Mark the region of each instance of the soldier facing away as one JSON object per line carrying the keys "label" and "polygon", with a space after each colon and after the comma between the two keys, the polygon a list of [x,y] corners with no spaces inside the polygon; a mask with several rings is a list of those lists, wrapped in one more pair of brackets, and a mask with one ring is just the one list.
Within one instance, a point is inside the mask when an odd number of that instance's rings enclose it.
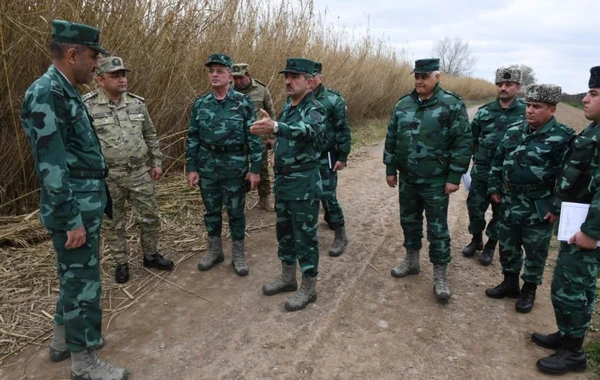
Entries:
{"label": "soldier facing away", "polygon": [[338,92],[323,86],[322,62],[316,62],[315,67],[313,92],[317,101],[322,104],[326,111],[325,127],[322,138],[322,152],[319,159],[319,166],[323,189],[322,202],[325,213],[326,222],[335,232],[335,238],[328,255],[336,257],[342,255],[348,242],[346,233],[344,216],[339,202],[336,195],[337,183],[337,172],[344,169],[351,147],[351,131],[349,125],[346,102],[344,98]]}
{"label": "soldier facing away", "polygon": [[[259,120],[262,116],[260,109],[264,109],[272,119],[276,116],[270,92],[265,84],[256,79],[252,78],[248,63],[237,63],[232,66],[232,72],[235,90],[248,96],[252,100],[255,110],[255,119]],[[259,199],[258,206],[268,211],[274,212],[274,202],[271,189],[271,183],[268,165],[268,150],[273,148],[274,144],[274,140],[272,135],[261,136],[262,148],[262,159],[260,171],[260,181],[258,185],[258,191]]]}
{"label": "soldier facing away", "polygon": [[[283,292],[298,291],[283,304],[288,311],[294,311],[302,309],[317,299],[316,287],[319,259],[317,228],[320,198],[322,194],[322,186],[318,166],[318,159],[321,153],[320,136],[323,132],[325,109],[314,98],[311,88],[314,78],[314,61],[302,58],[288,58],[283,72],[286,92],[290,100],[285,106],[278,121],[273,121],[263,109],[263,118],[252,125],[251,132],[262,135],[272,133],[276,135],[275,152],[275,206],[277,217],[278,256],[281,261],[282,269],[281,275],[271,282],[262,287],[264,295],[273,295]],[[296,272],[298,262],[302,273],[301,288],[297,290]]]}
{"label": "soldier facing away", "polygon": [[429,242],[429,257],[434,266],[434,291],[437,299],[448,300],[452,295],[447,283],[447,265],[450,261],[450,238],[447,220],[447,214],[450,194],[458,190],[461,176],[467,171],[472,151],[472,136],[465,105],[460,97],[440,87],[439,59],[421,59],[414,63],[415,90],[399,99],[392,113],[385,141],[383,161],[386,166],[386,181],[389,187],[399,186],[400,220],[404,236],[404,246],[407,251],[407,256],[399,265],[391,270],[391,275],[398,278],[413,274],[418,274],[420,270],[419,255],[422,246],[423,228],[423,211],[427,219],[427,238]]}
{"label": "soldier facing away", "polygon": [[257,187],[260,180],[259,176],[262,153],[260,138],[250,133],[249,129],[255,119],[253,103],[247,96],[236,91],[229,85],[232,80],[231,67],[231,58],[223,54],[212,54],[205,65],[208,69],[208,79],[213,90],[196,99],[192,109],[186,146],[186,163],[188,186],[193,187],[199,185],[205,210],[204,221],[208,234],[209,251],[197,266],[200,271],[208,271],[215,265],[224,261],[221,236],[222,232],[222,209],[224,204],[228,214],[232,241],[232,264],[237,275],[244,276],[248,274],[249,270],[245,257],[245,210],[246,192]]}
{"label": "soldier facing away", "polygon": [[98,66],[98,53],[109,54],[99,43],[99,31],[87,25],[55,19],[52,23],[52,40],[50,47],[53,63],[44,74],[29,87],[25,95],[21,113],[21,122],[31,145],[36,170],[41,187],[40,196],[40,216],[51,237],[56,255],[60,289],[56,305],[53,336],[50,346],[50,358],[54,361],[61,361],[71,357],[71,379],[106,380],[127,379],[127,371],[99,359],[98,351],[104,343],[101,334],[102,323],[99,242],[100,230],[108,197],[105,179],[108,170],[99,141],[91,125],[91,119],[75,86],[91,82],[95,70]]}
{"label": "soldier facing away", "polygon": [[[495,287],[486,289],[486,296],[493,298],[518,298],[515,306],[516,312],[529,313],[534,305],[537,286],[541,284],[553,228],[558,212],[552,205],[552,197],[556,177],[570,140],[574,133],[572,129],[556,121],[554,114],[562,92],[558,85],[528,85],[526,98],[527,102],[526,119],[511,126],[507,131],[494,156],[490,173],[488,190],[493,202],[500,203],[500,220],[499,227],[500,261],[502,265],[504,278],[503,282]],[[523,267],[523,287],[519,290],[519,275]],[[525,249],[525,261],[521,250]]]}
{"label": "soldier facing away", "polygon": [[600,256],[600,250],[597,246],[600,238],[600,65],[590,69],[589,90],[583,100],[585,117],[592,123],[574,139],[556,182],[555,194],[558,207],[561,201],[590,204],[586,219],[579,231],[567,242],[561,242],[551,285],[551,295],[558,331],[550,334],[533,333],[532,339],[537,345],[557,351],[551,355],[537,361],[537,367],[542,371],[553,374],[561,374],[570,371],[585,371],[587,362],[586,355],[582,348],[584,339],[589,327],[596,300],[596,286]]}
{"label": "soldier facing away", "polygon": [[[476,251],[483,250],[479,260],[482,265],[489,265],[492,261],[498,238],[499,204],[492,202],[488,194],[488,179],[491,163],[498,144],[502,139],[509,125],[522,120],[525,115],[525,102],[515,96],[520,89],[521,77],[521,70],[514,68],[499,68],[496,72],[497,99],[480,107],[471,124],[474,145],[473,152],[473,166],[471,172],[472,181],[467,200],[467,205],[469,216],[469,231],[472,235],[472,241],[462,250],[463,256],[472,257]],[[493,215],[486,229],[485,213],[491,203]],[[488,238],[484,248],[483,244],[482,233],[484,229]]]}
{"label": "soldier facing away", "polygon": [[84,95],[83,99],[93,120],[93,126],[100,140],[103,152],[110,170],[107,178],[107,182],[113,203],[113,220],[108,222],[105,240],[116,262],[115,281],[120,284],[126,283],[129,279],[128,257],[127,250],[125,202],[129,200],[141,231],[141,246],[143,254],[143,266],[163,270],[172,270],[174,266],[173,262],[164,258],[158,250],[158,237],[160,230],[160,222],[153,182],[162,178],[162,154],[159,148],[156,130],[149,115],[144,99],[127,91],[127,71],[121,58],[114,56],[100,59],[96,80],[100,89]]}

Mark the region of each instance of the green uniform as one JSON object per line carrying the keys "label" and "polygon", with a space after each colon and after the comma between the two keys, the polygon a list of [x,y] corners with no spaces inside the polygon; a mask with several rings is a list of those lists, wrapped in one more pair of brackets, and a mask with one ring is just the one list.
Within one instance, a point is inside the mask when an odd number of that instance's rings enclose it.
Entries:
{"label": "green uniform", "polygon": [[[92,127],[91,120],[80,95],[59,70],[52,65],[45,74],[34,82],[26,92],[21,113],[21,120],[31,145],[36,170],[40,183],[40,210],[41,220],[50,233],[57,256],[57,264],[60,287],[54,320],[57,325],[64,325],[68,347],[74,353],[99,345],[102,317],[100,302],[101,287],[99,269],[99,233],[107,200],[105,177],[107,169],[99,141]],[[67,232],[83,226],[86,231],[86,244],[76,249],[66,250]]]}
{"label": "green uniform", "polygon": [[[323,189],[323,193],[321,201],[327,216],[327,221],[334,229],[345,225],[344,215],[336,196],[337,180],[337,172],[333,170],[329,167],[335,165],[335,161],[346,162],[351,148],[351,132],[349,124],[346,103],[343,97],[338,92],[321,85],[314,91],[316,100],[323,105],[326,111],[325,127],[322,138],[322,150],[319,162],[319,166]],[[328,157],[332,156],[332,162],[330,163]]]}
{"label": "green uniform", "polygon": [[222,208],[224,204],[228,212],[232,241],[244,240],[245,226],[245,218],[244,211],[246,195],[244,184],[250,161],[250,172],[256,174],[260,172],[261,158],[261,147],[260,138],[250,133],[249,128],[254,122],[254,108],[249,98],[230,87],[224,99],[218,101],[212,91],[198,98],[194,103],[190,120],[186,149],[186,172],[198,172],[200,177],[200,189],[206,210],[204,221],[209,236],[221,236],[222,226]]}
{"label": "green uniform", "polygon": [[289,264],[294,264],[298,261],[304,276],[313,277],[317,275],[319,256],[317,233],[317,227],[319,204],[322,194],[322,186],[318,166],[318,159],[321,153],[321,136],[324,129],[325,110],[322,105],[315,100],[313,93],[309,92],[296,107],[286,103],[278,122],[278,129],[276,133],[275,156],[275,207],[277,218],[278,257]]}
{"label": "green uniform", "polygon": [[[255,119],[258,120],[262,118],[262,115],[259,109],[264,109],[272,119],[275,118],[275,112],[270,92],[269,91],[265,84],[255,79],[251,79],[250,85],[244,89],[236,90],[248,96],[253,102],[255,110]],[[260,176],[261,180],[258,187],[258,191],[259,197],[263,198],[267,196],[271,193],[271,184],[268,164],[268,154],[267,139],[269,136],[265,135],[261,136],[262,144],[262,161],[260,169]]]}
{"label": "green uniform", "polygon": [[[565,242],[561,242],[551,286],[551,297],[558,327],[562,335],[573,337],[584,337],[589,327],[595,304],[596,294],[596,282],[600,260],[600,249],[588,250],[581,250],[574,244],[570,245]],[[592,204],[586,219],[580,230],[592,238],[600,240],[600,125],[592,123],[572,142],[570,151],[567,156],[560,174],[557,178],[556,195],[562,201]]]}
{"label": "green uniform", "polygon": [[525,121],[512,125],[507,131],[494,156],[489,181],[489,194],[501,194],[499,235],[500,259],[504,273],[520,273],[523,265],[522,247],[525,251],[525,265],[522,278],[526,283],[541,284],[553,226],[544,219],[547,212],[551,211],[555,212],[551,206],[554,183],[561,162],[573,133],[572,129],[558,122],[553,116],[545,125],[535,130]]}
{"label": "green uniform", "polygon": [[450,237],[447,222],[447,214],[449,197],[445,193],[445,183],[459,184],[462,175],[467,171],[472,151],[472,135],[465,106],[460,97],[437,86],[432,97],[424,101],[420,100],[416,91],[401,98],[395,106],[389,123],[385,144],[383,161],[386,166],[386,175],[395,175],[399,172],[400,219],[404,235],[404,246],[409,250],[421,250],[423,233],[423,210],[427,219],[427,237],[430,244],[429,253],[431,263],[443,265],[450,261]]}
{"label": "green uniform", "polygon": [[[469,216],[469,232],[473,235],[482,233],[485,228],[487,237],[494,241],[498,241],[499,204],[492,202],[488,194],[488,178],[494,153],[506,130],[509,125],[524,119],[526,104],[523,100],[516,98],[506,110],[502,108],[498,99],[480,107],[471,124],[474,145],[473,164],[471,171],[471,186],[468,194],[467,205]],[[491,202],[493,215],[486,229],[485,213]]]}
{"label": "green uniform", "polygon": [[149,173],[150,167],[161,167],[162,161],[156,130],[149,115],[143,98],[130,93],[123,93],[119,102],[114,104],[101,89],[84,95],[84,101],[93,120],[93,125],[100,140],[107,163],[110,169],[107,181],[113,203],[113,220],[107,222],[106,242],[118,266],[127,263],[126,226],[127,221],[125,209],[127,199],[132,206],[137,222],[140,226],[142,251],[147,258],[157,253],[160,222],[153,182]]}

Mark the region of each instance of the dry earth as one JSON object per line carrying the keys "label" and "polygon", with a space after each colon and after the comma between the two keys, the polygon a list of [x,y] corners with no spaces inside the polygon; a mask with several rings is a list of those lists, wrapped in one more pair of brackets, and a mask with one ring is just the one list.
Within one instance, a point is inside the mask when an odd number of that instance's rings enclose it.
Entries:
{"label": "dry earth", "polygon": [[[529,341],[533,331],[555,331],[554,317],[549,297],[550,266],[546,272],[544,284],[539,288],[536,306],[529,315],[514,312],[514,300],[495,300],[485,297],[484,289],[502,281],[497,256],[490,267],[481,267],[475,258],[464,258],[459,252],[469,240],[465,190],[461,189],[451,197],[449,220],[452,239],[452,261],[449,265],[449,282],[454,294],[448,305],[436,301],[432,288],[432,266],[424,253],[421,257],[421,274],[402,279],[391,278],[389,271],[403,256],[403,236],[399,225],[397,190],[386,187],[384,167],[381,163],[382,142],[355,154],[349,167],[340,174],[339,194],[346,216],[350,243],[345,254],[338,258],[330,258],[327,253],[334,234],[320,224],[321,266],[318,285],[319,300],[302,312],[284,312],[283,303],[288,295],[263,296],[260,287],[279,273],[274,227],[250,234],[247,242],[251,272],[244,279],[235,275],[228,261],[208,272],[198,272],[196,266],[201,254],[181,263],[167,279],[178,286],[163,282],[125,313],[115,318],[105,336],[107,341],[101,355],[114,363],[126,367],[132,372],[131,379],[539,379],[547,378],[535,368],[535,360],[550,353]],[[0,372],[0,379],[65,379],[69,377],[69,362],[53,363],[48,360],[47,343],[40,348],[31,346],[18,356],[11,358]],[[579,128],[587,124],[580,110],[561,105],[558,119]],[[254,209],[248,213],[248,219],[274,221],[275,215]],[[588,379],[591,374],[570,374],[567,379]],[[212,301],[207,302],[185,292],[181,287]],[[555,260],[556,252],[551,252],[549,263]]]}

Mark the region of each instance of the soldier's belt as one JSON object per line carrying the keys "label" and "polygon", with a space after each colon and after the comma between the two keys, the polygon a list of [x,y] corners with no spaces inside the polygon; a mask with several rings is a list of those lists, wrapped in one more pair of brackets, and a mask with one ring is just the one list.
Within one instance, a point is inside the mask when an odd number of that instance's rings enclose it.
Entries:
{"label": "soldier's belt", "polygon": [[225,152],[242,152],[247,150],[247,145],[245,144],[227,145],[219,145],[209,144],[201,140],[200,144],[201,146],[214,152],[222,153]]}
{"label": "soldier's belt", "polygon": [[301,172],[306,171],[319,167],[316,161],[311,161],[311,162],[299,164],[291,165],[275,165],[275,173],[281,175],[285,175],[297,172]]}
{"label": "soldier's belt", "polygon": [[103,179],[107,177],[109,169],[108,168],[100,169],[87,168],[75,167],[69,167],[69,175],[71,178],[94,179]]}
{"label": "soldier's belt", "polygon": [[504,183],[504,189],[508,192],[519,194],[524,194],[535,191],[540,190],[550,190],[554,187],[552,183],[541,183],[535,184],[519,185],[511,183]]}

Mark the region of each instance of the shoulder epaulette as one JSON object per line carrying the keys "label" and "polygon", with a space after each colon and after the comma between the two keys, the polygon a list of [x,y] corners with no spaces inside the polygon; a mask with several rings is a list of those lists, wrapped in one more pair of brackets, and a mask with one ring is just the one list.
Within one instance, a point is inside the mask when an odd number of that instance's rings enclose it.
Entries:
{"label": "shoulder epaulette", "polygon": [[64,96],[64,90],[62,86],[56,81],[51,79],[50,82],[50,91],[62,96],[63,94]]}
{"label": "shoulder epaulette", "polygon": [[462,100],[462,97],[459,95],[453,92],[449,91],[445,89],[440,89],[444,92],[455,97],[460,100]]}
{"label": "shoulder epaulette", "polygon": [[327,90],[332,93],[342,97],[344,96],[338,91],[328,87],[327,86]]}
{"label": "shoulder epaulette", "polygon": [[478,110],[480,110],[489,106],[495,102],[495,100],[493,101],[491,101],[482,105],[479,108],[478,106]]}
{"label": "shoulder epaulette", "polygon": [[253,78],[254,81],[260,85],[264,87],[267,87],[267,85],[259,80],[257,79],[255,79]]}
{"label": "shoulder epaulette", "polygon": [[97,90],[93,90],[95,91],[92,91],[83,95],[82,98],[82,99],[84,102],[96,96],[100,92]]}
{"label": "shoulder epaulette", "polygon": [[398,100],[398,102],[407,97],[411,95],[411,93],[409,93],[402,95]]}
{"label": "shoulder epaulette", "polygon": [[143,102],[145,102],[145,98],[142,97],[134,94],[130,92],[128,92],[128,95],[139,100]]}

